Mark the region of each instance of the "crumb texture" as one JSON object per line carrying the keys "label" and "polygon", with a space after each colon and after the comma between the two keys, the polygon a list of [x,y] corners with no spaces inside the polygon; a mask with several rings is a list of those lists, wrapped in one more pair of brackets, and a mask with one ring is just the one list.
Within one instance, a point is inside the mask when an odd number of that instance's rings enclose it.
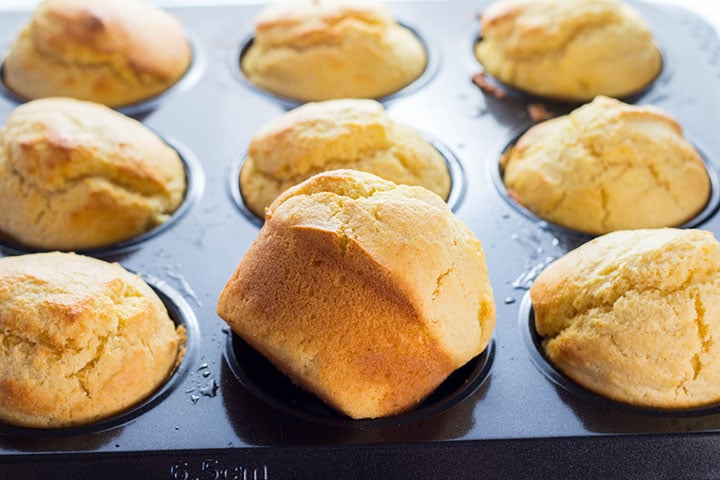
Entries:
{"label": "crumb texture", "polygon": [[573,111],[570,115],[549,120],[532,127],[501,158],[503,181],[512,197],[542,218],[568,228],[594,234],[600,234],[624,229],[679,226],[695,217],[706,205],[710,195],[710,181],[704,162],[692,144],[685,139],[678,122],[654,107],[629,105],[607,97],[597,97],[594,101]]}
{"label": "crumb texture", "polygon": [[186,186],[184,166],[176,152],[142,124],[98,104],[63,98],[51,98],[32,101],[18,107],[12,112],[0,134],[0,230],[22,244],[47,249],[77,249],[104,246],[139,235],[166,221],[183,200]]}
{"label": "crumb texture", "polygon": [[583,386],[609,398],[639,406],[665,408],[686,408],[706,405],[720,400],[720,341],[720,249],[712,233],[698,230],[649,229],[615,232],[598,238],[569,253],[548,267],[537,279],[531,290],[537,332],[544,338],[543,346],[548,357],[559,369]]}
{"label": "crumb texture", "polygon": [[176,329],[160,299],[141,279],[115,264],[73,254],[43,253],[0,259],[0,389],[0,421],[19,426],[42,428],[66,427],[90,423],[122,411],[146,397],[165,381],[177,362],[183,336],[182,327]]}
{"label": "crumb texture", "polygon": [[412,82],[423,73],[427,61],[425,49],[414,33],[395,22],[384,3],[375,1],[356,2],[349,0],[298,0],[279,2],[269,6],[256,17],[254,41],[241,60],[242,69],[252,83],[275,94],[302,101],[315,101],[342,98],[378,98],[394,93]]}
{"label": "crumb texture", "polygon": [[507,84],[533,94],[562,100],[587,101],[598,95],[622,97],[638,92],[651,83],[660,73],[662,66],[661,54],[645,21],[635,9],[626,3],[613,0],[500,0],[487,7],[481,14],[481,41],[476,44],[476,55],[485,71]]}
{"label": "crumb texture", "polygon": [[265,224],[223,291],[218,302],[218,313],[232,326],[233,330],[271,360],[293,380],[314,393],[331,406],[354,418],[371,418],[397,414],[415,407],[452,372],[483,351],[489,342],[495,324],[495,307],[481,244],[438,196],[423,188],[398,185],[367,173],[346,170],[321,173],[284,192],[269,208]]}
{"label": "crumb texture", "polygon": [[257,132],[251,142],[246,162],[242,169],[240,183],[244,201],[253,212],[262,218],[266,207],[282,192],[321,171],[341,169],[353,169],[368,172],[397,183],[423,186],[446,199],[449,194],[451,181],[446,162],[442,155],[416,131],[393,121],[387,116],[381,104],[373,100],[345,99],[307,104],[271,121]]}

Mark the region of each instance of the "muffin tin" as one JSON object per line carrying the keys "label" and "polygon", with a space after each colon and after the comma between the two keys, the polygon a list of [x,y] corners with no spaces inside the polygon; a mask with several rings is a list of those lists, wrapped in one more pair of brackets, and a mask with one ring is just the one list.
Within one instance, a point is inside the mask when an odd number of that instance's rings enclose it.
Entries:
{"label": "muffin tin", "polygon": [[[527,290],[543,267],[589,238],[542,222],[513,205],[498,182],[497,163],[502,150],[532,123],[526,108],[538,99],[515,94],[501,101],[485,95],[469,81],[481,68],[473,56],[473,42],[477,35],[477,14],[488,1],[422,0],[390,3],[393,14],[422,35],[437,69],[420,85],[383,100],[391,118],[430,134],[457,162],[453,189],[461,187],[453,208],[483,242],[497,306],[497,323],[490,348],[454,375],[416,411],[391,419],[355,421],[340,416],[295,387],[231,333],[214,311],[218,294],[258,232],[260,222],[244,214],[236,186],[238,169],[254,131],[292,105],[249,86],[239,70],[239,57],[252,29],[252,20],[262,5],[175,8],[190,34],[197,59],[192,84],[154,100],[150,108],[130,113],[175,145],[191,168],[191,194],[183,211],[165,228],[120,248],[90,253],[117,262],[142,275],[160,292],[174,316],[188,327],[188,353],[168,384],[138,408],[99,424],[80,428],[45,431],[0,425],[0,478],[158,478],[181,479],[434,478],[563,478],[568,477],[677,478],[678,470],[699,478],[717,477],[716,447],[720,440],[720,414],[716,407],[675,413],[627,407],[589,394],[557,375],[536,346]],[[720,37],[704,20],[681,8],[634,1],[664,48],[664,70],[654,84],[631,101],[659,106],[677,118],[716,178],[720,153],[717,131],[720,114]],[[0,14],[0,44],[5,49],[29,15],[27,11]],[[695,226],[720,233],[717,180],[713,182],[713,202]],[[0,123],[17,104],[11,96],[0,97]],[[17,245],[0,245],[3,256],[23,252]],[[551,103],[548,108],[564,114],[576,106]]]}

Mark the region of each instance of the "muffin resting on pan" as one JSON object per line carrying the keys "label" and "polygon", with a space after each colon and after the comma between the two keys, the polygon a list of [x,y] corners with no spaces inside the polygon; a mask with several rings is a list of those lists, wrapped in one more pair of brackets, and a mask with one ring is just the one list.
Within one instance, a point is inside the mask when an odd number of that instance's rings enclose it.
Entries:
{"label": "muffin resting on pan", "polygon": [[541,123],[531,128],[502,156],[501,163],[504,183],[510,195],[527,208],[546,220],[571,229],[593,234],[599,234],[622,229],[677,226],[695,217],[707,203],[710,193],[710,182],[706,168],[698,152],[683,136],[680,125],[667,114],[652,107],[628,105],[614,99],[599,96],[591,103],[577,109],[570,114]]}
{"label": "muffin resting on pan", "polygon": [[319,174],[284,192],[269,208],[264,226],[225,287],[218,301],[218,312],[239,336],[271,361],[299,385],[312,392],[329,405],[355,419],[395,415],[415,407],[453,372],[486,349],[495,324],[495,308],[482,246],[465,224],[456,218],[438,196],[421,187],[398,185],[367,173],[350,170],[339,170]]}
{"label": "muffin resting on pan", "polygon": [[634,8],[616,0],[500,0],[486,8],[481,15],[481,40],[476,46],[476,55],[485,71],[506,84],[535,95],[570,101],[586,101],[598,95],[622,97],[638,92],[650,84],[660,73],[662,66],[661,54],[646,23]]}
{"label": "muffin resting on pan", "polygon": [[177,19],[145,0],[44,0],[36,9],[29,24],[25,26],[11,46],[3,67],[4,82],[11,91],[26,99],[59,96],[66,96],[105,104],[114,108],[143,100],[163,92],[176,83],[190,66],[192,53],[181,24]]}
{"label": "muffin resting on pan", "polygon": [[181,359],[184,348],[185,328],[175,326],[161,300],[143,280],[118,265],[70,253],[55,252],[0,258],[0,415],[0,421],[21,427],[56,428],[92,423],[120,412],[146,398],[164,382]]}
{"label": "muffin resting on pan", "polygon": [[720,255],[718,243],[710,232],[674,229],[647,229],[615,232],[599,237],[562,257],[539,275],[531,290],[537,332],[544,338],[543,346],[548,357],[561,371],[581,385],[611,399],[642,407],[683,408],[703,406],[720,400]]}
{"label": "muffin resting on pan", "polygon": [[99,104],[64,98],[48,98],[31,101],[18,107],[12,112],[0,133],[0,232],[23,245],[45,249],[85,249],[103,246],[129,239],[145,232],[166,221],[182,201],[186,186],[184,166],[177,153],[144,125]]}
{"label": "muffin resting on pan", "polygon": [[314,101],[348,97],[355,98],[379,98],[398,91],[418,78],[425,69],[427,61],[425,49],[417,37],[409,30],[399,25],[382,2],[371,0],[359,2],[351,0],[286,0],[269,6],[256,17],[254,40],[243,56],[241,63],[242,70],[252,83],[272,93],[300,101]]}
{"label": "muffin resting on pan", "polygon": [[242,169],[240,181],[243,198],[248,208],[260,217],[264,217],[264,210],[284,190],[319,172],[344,168],[366,171],[397,183],[424,186],[447,200],[451,181],[445,158],[415,130],[392,121],[386,114],[381,104],[373,100],[347,99],[307,104],[271,121],[256,133],[250,145],[247,159]]}

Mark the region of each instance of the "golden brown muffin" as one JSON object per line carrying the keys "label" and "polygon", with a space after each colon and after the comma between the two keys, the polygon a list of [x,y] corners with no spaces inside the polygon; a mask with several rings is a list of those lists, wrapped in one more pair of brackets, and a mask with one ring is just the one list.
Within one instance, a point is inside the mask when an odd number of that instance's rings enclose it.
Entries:
{"label": "golden brown muffin", "polygon": [[651,83],[663,68],[661,54],[646,23],[634,8],[616,0],[500,0],[488,7],[481,15],[482,40],[476,45],[476,55],[486,72],[509,85],[532,94],[570,101],[586,101],[598,95],[621,97],[638,92]]}
{"label": "golden brown muffin", "polygon": [[264,218],[264,210],[281,192],[319,172],[345,168],[369,172],[396,183],[424,186],[447,200],[450,189],[451,180],[444,157],[415,130],[392,121],[386,114],[381,104],[373,100],[347,99],[307,104],[271,121],[257,132],[250,145],[247,159],[241,171],[240,183],[244,201],[250,210]]}
{"label": "golden brown muffin", "polygon": [[22,30],[12,45],[4,63],[4,83],[16,94],[27,99],[58,96],[64,96],[97,102],[116,107],[140,101],[163,92],[176,83],[189,67],[191,60],[191,49],[180,22],[174,17],[144,0],[44,0],[36,9],[29,24]]}
{"label": "golden brown muffin", "polygon": [[185,174],[183,164],[176,152],[142,124],[99,104],[64,98],[49,98],[32,101],[18,107],[12,112],[0,134],[0,231],[21,244],[44,249],[85,249],[108,245],[137,236],[166,221],[182,201],[185,189]]}
{"label": "golden brown muffin", "polygon": [[665,113],[649,106],[633,106],[605,97],[598,97],[591,103],[577,109],[567,116],[552,119],[532,127],[502,157],[503,180],[510,195],[527,208],[546,220],[568,228],[594,234],[624,229],[675,226],[680,225],[696,216],[707,203],[710,192],[710,180],[702,159],[692,145],[684,139],[679,124]]}
{"label": "golden brown muffin", "polygon": [[411,31],[397,24],[384,4],[378,1],[330,0],[286,0],[266,7],[255,20],[255,34],[253,42],[242,58],[242,70],[251,82],[264,89],[276,94],[300,101],[314,101],[348,97],[355,98],[379,98],[398,91],[419,77],[425,69],[427,58],[423,45]]}
{"label": "golden brown muffin", "polygon": [[397,414],[415,407],[454,371],[487,348],[495,323],[495,307],[481,243],[438,196],[421,187],[398,185],[367,173],[350,170],[323,172],[284,192],[268,209],[265,224],[220,295],[217,310],[235,332],[295,381],[334,408],[353,418],[372,418]]}
{"label": "golden brown muffin", "polygon": [[161,300],[145,282],[116,264],[74,254],[53,252],[1,258],[0,264],[0,421],[23,427],[56,428],[90,423],[118,413],[144,399],[166,380],[182,356],[185,332],[182,326],[175,328]]}
{"label": "golden brown muffin", "polygon": [[531,290],[537,332],[544,337],[543,346],[548,357],[561,371],[583,386],[609,398],[643,407],[684,408],[701,406],[720,400],[720,247],[711,233],[697,230],[662,229],[614,232],[598,238],[569,253],[548,267],[537,279]]}

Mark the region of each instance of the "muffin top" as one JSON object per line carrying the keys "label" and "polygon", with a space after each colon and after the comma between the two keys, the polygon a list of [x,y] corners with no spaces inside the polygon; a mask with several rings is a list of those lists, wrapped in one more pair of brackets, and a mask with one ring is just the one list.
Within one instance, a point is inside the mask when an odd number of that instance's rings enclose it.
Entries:
{"label": "muffin top", "polygon": [[5,205],[0,214],[0,230],[22,244],[47,249],[74,249],[99,247],[134,237],[166,221],[182,201],[186,186],[184,166],[177,153],[144,125],[102,105],[66,98],[48,98],[31,101],[18,107],[12,112],[0,133],[0,204]]}
{"label": "muffin top", "polygon": [[144,399],[164,382],[181,358],[184,329],[173,324],[161,300],[143,280],[118,265],[70,253],[55,252],[0,258],[0,391],[0,421],[18,426],[38,428],[58,428],[90,423],[118,413]]}
{"label": "muffin top", "polygon": [[274,119],[260,129],[254,136],[249,147],[248,156],[241,173],[241,188],[245,204],[259,216],[264,217],[264,210],[284,190],[321,171],[348,168],[369,172],[398,183],[423,186],[446,199],[450,190],[450,177],[445,159],[436,149],[417,132],[390,119],[381,105],[376,100],[344,99],[307,104]]}
{"label": "muffin top", "polygon": [[503,181],[511,197],[542,218],[561,226],[587,233],[599,234],[622,229],[674,226],[682,224],[697,215],[707,203],[710,192],[710,181],[703,161],[693,146],[684,139],[680,125],[667,114],[651,106],[633,106],[605,97],[598,97],[592,102],[575,110],[571,114],[543,122],[529,129],[501,158]]}
{"label": "muffin top", "polygon": [[254,39],[241,60],[242,70],[251,82],[270,92],[298,101],[316,101],[340,98],[379,98],[400,90],[421,75],[427,63],[426,52],[421,42],[411,31],[399,25],[393,18],[384,3],[374,0],[359,2],[348,0],[286,0],[268,5],[256,18]]}
{"label": "muffin top", "polygon": [[698,230],[664,229],[640,229],[614,232],[597,238],[560,258],[539,275],[530,291],[537,331],[543,338],[543,347],[549,359],[564,373],[583,386],[609,398],[639,406],[662,408],[689,408],[720,401],[720,290],[720,248],[712,233]]}
{"label": "muffin top", "polygon": [[535,95],[570,101],[586,101],[598,95],[621,97],[636,93],[651,83],[663,68],[661,54],[646,23],[634,8],[616,0],[500,0],[487,7],[481,14],[481,40],[476,47],[476,55],[485,71],[508,85]]}
{"label": "muffin top", "polygon": [[188,68],[191,60],[191,49],[182,26],[177,19],[144,0],[44,0],[35,10],[31,20],[12,45],[4,64],[4,80],[10,89],[25,99],[56,96],[65,96],[102,103],[114,107],[132,103],[160,93],[176,83]]}

